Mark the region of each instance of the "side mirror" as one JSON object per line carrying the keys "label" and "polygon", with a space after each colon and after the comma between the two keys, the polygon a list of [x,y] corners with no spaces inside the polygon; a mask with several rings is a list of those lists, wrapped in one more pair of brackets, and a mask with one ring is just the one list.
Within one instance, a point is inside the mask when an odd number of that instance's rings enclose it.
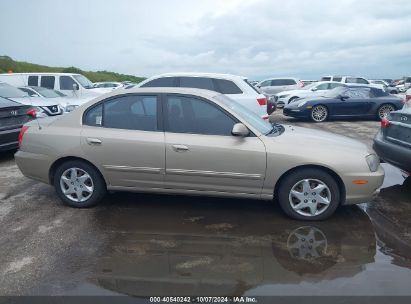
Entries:
{"label": "side mirror", "polygon": [[73,83],[73,88],[74,92],[75,90],[79,90],[79,87],[77,83]]}
{"label": "side mirror", "polygon": [[349,96],[345,95],[339,95],[339,97],[342,101],[346,101],[344,100],[351,98]]}
{"label": "side mirror", "polygon": [[249,131],[248,129],[245,125],[241,123],[238,123],[234,125],[231,133],[232,133],[233,136],[245,137],[249,135]]}
{"label": "side mirror", "polygon": [[310,90],[312,91],[317,91],[318,89],[319,88],[315,87]]}

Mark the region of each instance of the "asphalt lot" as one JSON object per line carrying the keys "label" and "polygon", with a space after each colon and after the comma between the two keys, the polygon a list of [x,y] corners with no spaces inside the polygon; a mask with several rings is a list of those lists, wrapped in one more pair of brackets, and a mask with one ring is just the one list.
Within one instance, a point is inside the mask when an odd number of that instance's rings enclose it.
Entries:
{"label": "asphalt lot", "polygon": [[[109,295],[124,294],[138,296],[169,295],[406,295],[410,295],[411,265],[411,180],[404,178],[398,169],[384,164],[387,175],[379,196],[372,202],[355,206],[340,208],[332,218],[324,222],[306,223],[287,219],[275,204],[259,201],[122,193],[110,193],[102,204],[92,209],[77,210],[62,206],[52,187],[24,178],[17,168],[11,152],[0,154],[0,222],[2,229],[0,237],[0,295]],[[271,117],[274,121],[325,130],[358,139],[371,146],[373,138],[379,127],[378,121],[338,121],[315,124],[283,117],[280,110]]]}

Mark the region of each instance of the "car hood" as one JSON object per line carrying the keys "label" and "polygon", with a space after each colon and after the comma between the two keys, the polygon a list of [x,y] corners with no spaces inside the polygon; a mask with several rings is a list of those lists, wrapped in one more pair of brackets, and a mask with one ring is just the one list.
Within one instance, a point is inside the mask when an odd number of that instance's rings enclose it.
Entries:
{"label": "car hood", "polygon": [[279,96],[284,95],[298,94],[302,94],[300,93],[304,92],[308,90],[301,89],[298,89],[294,90],[282,91],[276,94],[277,95]]}
{"label": "car hood", "polygon": [[23,98],[8,98],[10,99],[17,102],[25,105],[36,106],[53,106],[58,105],[58,102],[56,101],[50,101],[47,99],[39,97],[25,97]]}
{"label": "car hood", "polygon": [[295,150],[298,155],[305,152],[309,153],[323,153],[334,154],[334,151],[354,153],[365,156],[369,155],[372,151],[366,145],[358,141],[345,136],[335,134],[329,132],[306,128],[288,125],[284,125],[285,131],[282,135],[275,137],[275,142],[274,149],[278,148],[278,144],[284,147],[287,146],[291,146],[287,149]]}

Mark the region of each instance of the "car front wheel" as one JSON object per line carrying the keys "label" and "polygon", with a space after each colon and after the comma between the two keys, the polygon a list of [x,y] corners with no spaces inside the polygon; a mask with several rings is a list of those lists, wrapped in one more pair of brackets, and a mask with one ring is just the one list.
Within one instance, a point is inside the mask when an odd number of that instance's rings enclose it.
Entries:
{"label": "car front wheel", "polygon": [[332,215],[340,203],[340,191],[337,183],[333,177],[325,171],[318,169],[301,169],[286,176],[279,186],[277,195],[280,206],[287,215],[295,219],[312,221],[319,220],[324,220]]}
{"label": "car front wheel", "polygon": [[328,116],[328,110],[326,106],[320,105],[316,105],[318,106],[314,106],[311,110],[311,120],[315,122],[323,122],[327,120]]}
{"label": "car front wheel", "polygon": [[67,205],[78,208],[84,208],[93,206],[99,202],[104,196],[106,192],[106,186],[104,180],[95,168],[85,162],[74,160],[72,161],[68,161],[59,166],[56,171],[54,177],[54,186],[57,193],[61,200]]}

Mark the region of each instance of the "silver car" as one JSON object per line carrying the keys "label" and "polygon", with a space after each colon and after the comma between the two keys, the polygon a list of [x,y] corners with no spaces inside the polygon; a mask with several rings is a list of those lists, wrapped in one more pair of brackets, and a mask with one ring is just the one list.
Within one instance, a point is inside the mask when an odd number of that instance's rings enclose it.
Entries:
{"label": "silver car", "polygon": [[238,103],[219,93],[200,89],[166,88],[145,88],[141,89],[120,89],[96,99],[57,119],[42,119],[40,129],[37,123],[26,124],[21,134],[20,150],[15,155],[17,165],[25,176],[53,185],[58,195],[65,204],[74,207],[89,207],[100,201],[108,190],[231,197],[277,201],[287,215],[302,220],[320,220],[329,217],[338,206],[365,202],[369,201],[383,182],[384,172],[379,162],[379,158],[362,143],[345,137],[298,127],[270,124]]}
{"label": "silver car", "polygon": [[262,81],[255,86],[260,89],[262,93],[263,93],[268,96],[271,96],[283,91],[294,90],[301,89],[304,85],[304,83],[299,80],[295,78],[270,78],[272,79],[267,79]]}

